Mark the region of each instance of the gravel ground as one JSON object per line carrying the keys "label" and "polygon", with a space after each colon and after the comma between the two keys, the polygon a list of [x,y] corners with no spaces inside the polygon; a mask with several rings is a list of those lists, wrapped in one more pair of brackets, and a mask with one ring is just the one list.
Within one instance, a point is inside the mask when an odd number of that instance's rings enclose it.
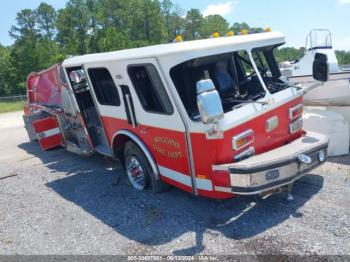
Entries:
{"label": "gravel ground", "polygon": [[295,200],[287,203],[285,194],[277,194],[265,199],[258,199],[251,197],[240,197],[226,201],[217,201],[196,197],[176,189],[157,195],[148,192],[140,193],[130,187],[119,165],[112,163],[98,155],[86,159],[59,149],[41,152],[37,143],[29,143],[22,121],[20,113],[0,114],[0,221],[0,254],[7,255],[19,254],[26,255],[58,254],[71,255],[131,254],[144,255],[193,255],[204,254],[213,255],[246,254],[257,255],[261,254],[290,255],[350,255],[350,157],[331,158],[325,165],[299,180],[295,185],[293,192]]}

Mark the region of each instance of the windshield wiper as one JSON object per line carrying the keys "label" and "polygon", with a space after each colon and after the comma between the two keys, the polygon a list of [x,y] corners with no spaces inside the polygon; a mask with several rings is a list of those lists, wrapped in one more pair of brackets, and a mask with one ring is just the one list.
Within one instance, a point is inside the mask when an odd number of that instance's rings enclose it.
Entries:
{"label": "windshield wiper", "polygon": [[246,104],[252,103],[264,105],[268,105],[269,103],[265,101],[260,101],[248,100],[244,101],[234,100],[234,102]]}
{"label": "windshield wiper", "polygon": [[234,99],[230,99],[230,98],[225,101],[236,103],[247,104],[252,103],[264,105],[270,104],[268,102],[264,101],[256,101],[254,100],[260,98],[266,93],[262,92],[258,94],[252,98],[246,100]]}
{"label": "windshield wiper", "polygon": [[247,100],[242,100],[230,99],[225,100],[228,102],[238,103],[245,104],[256,103],[254,104],[268,105],[269,103],[265,101],[255,101],[251,99]]}

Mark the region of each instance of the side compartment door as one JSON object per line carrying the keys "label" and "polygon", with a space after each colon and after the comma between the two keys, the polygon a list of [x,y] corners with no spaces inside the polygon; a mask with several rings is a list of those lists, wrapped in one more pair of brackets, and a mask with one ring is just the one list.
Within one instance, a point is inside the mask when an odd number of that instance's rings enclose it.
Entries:
{"label": "side compartment door", "polygon": [[46,150],[54,148],[59,146],[63,144],[63,140],[60,128],[59,127],[58,121],[56,117],[54,116],[51,116],[44,118],[33,122],[33,126],[36,133],[37,134],[38,142],[42,150]]}

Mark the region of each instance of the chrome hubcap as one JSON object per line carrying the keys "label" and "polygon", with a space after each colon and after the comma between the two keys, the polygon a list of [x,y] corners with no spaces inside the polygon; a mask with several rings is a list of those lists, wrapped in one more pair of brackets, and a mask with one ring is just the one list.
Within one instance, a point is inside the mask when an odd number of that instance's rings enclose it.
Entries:
{"label": "chrome hubcap", "polygon": [[126,163],[126,168],[127,174],[131,183],[132,183],[133,187],[139,190],[144,190],[146,186],[145,173],[145,171],[143,167],[137,158],[136,158],[132,156],[127,158]]}

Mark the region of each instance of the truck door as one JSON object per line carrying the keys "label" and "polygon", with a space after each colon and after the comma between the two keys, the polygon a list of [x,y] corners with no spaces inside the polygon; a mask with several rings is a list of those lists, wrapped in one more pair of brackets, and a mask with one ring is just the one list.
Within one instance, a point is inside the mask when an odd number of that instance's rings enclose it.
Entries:
{"label": "truck door", "polygon": [[125,89],[129,86],[130,100],[127,92],[123,93],[123,97],[128,103],[129,110],[133,115],[133,106],[135,112],[134,129],[138,129],[139,134],[143,141],[145,141],[155,158],[162,178],[167,182],[172,183],[189,191],[193,190],[193,183],[190,172],[185,131],[185,126],[178,112],[163,78],[160,72],[156,59],[149,58],[135,61],[130,61],[125,69],[127,74]]}
{"label": "truck door", "polygon": [[[121,129],[127,130],[138,136],[144,143],[153,156],[157,163],[160,175],[163,181],[167,182],[190,192],[193,190],[193,185],[189,167],[185,129],[184,124],[168,91],[164,80],[161,74],[156,60],[152,58],[146,59],[122,61],[108,63],[107,67],[117,87],[118,93],[120,97],[119,101],[120,105],[105,105],[98,103],[104,125],[109,139],[113,139],[114,134]],[[93,83],[93,69],[91,65],[88,70],[90,79]],[[94,65],[96,68],[102,65]],[[95,95],[97,95],[95,87]]]}
{"label": "truck door", "polygon": [[103,155],[112,156],[112,153],[100,118],[100,114],[96,105],[96,102],[91,89],[91,85],[87,77],[85,69],[82,65],[78,67],[66,68],[69,79],[70,84],[74,93],[74,96],[80,112],[85,123],[85,126],[89,135],[92,144],[95,150]]}

